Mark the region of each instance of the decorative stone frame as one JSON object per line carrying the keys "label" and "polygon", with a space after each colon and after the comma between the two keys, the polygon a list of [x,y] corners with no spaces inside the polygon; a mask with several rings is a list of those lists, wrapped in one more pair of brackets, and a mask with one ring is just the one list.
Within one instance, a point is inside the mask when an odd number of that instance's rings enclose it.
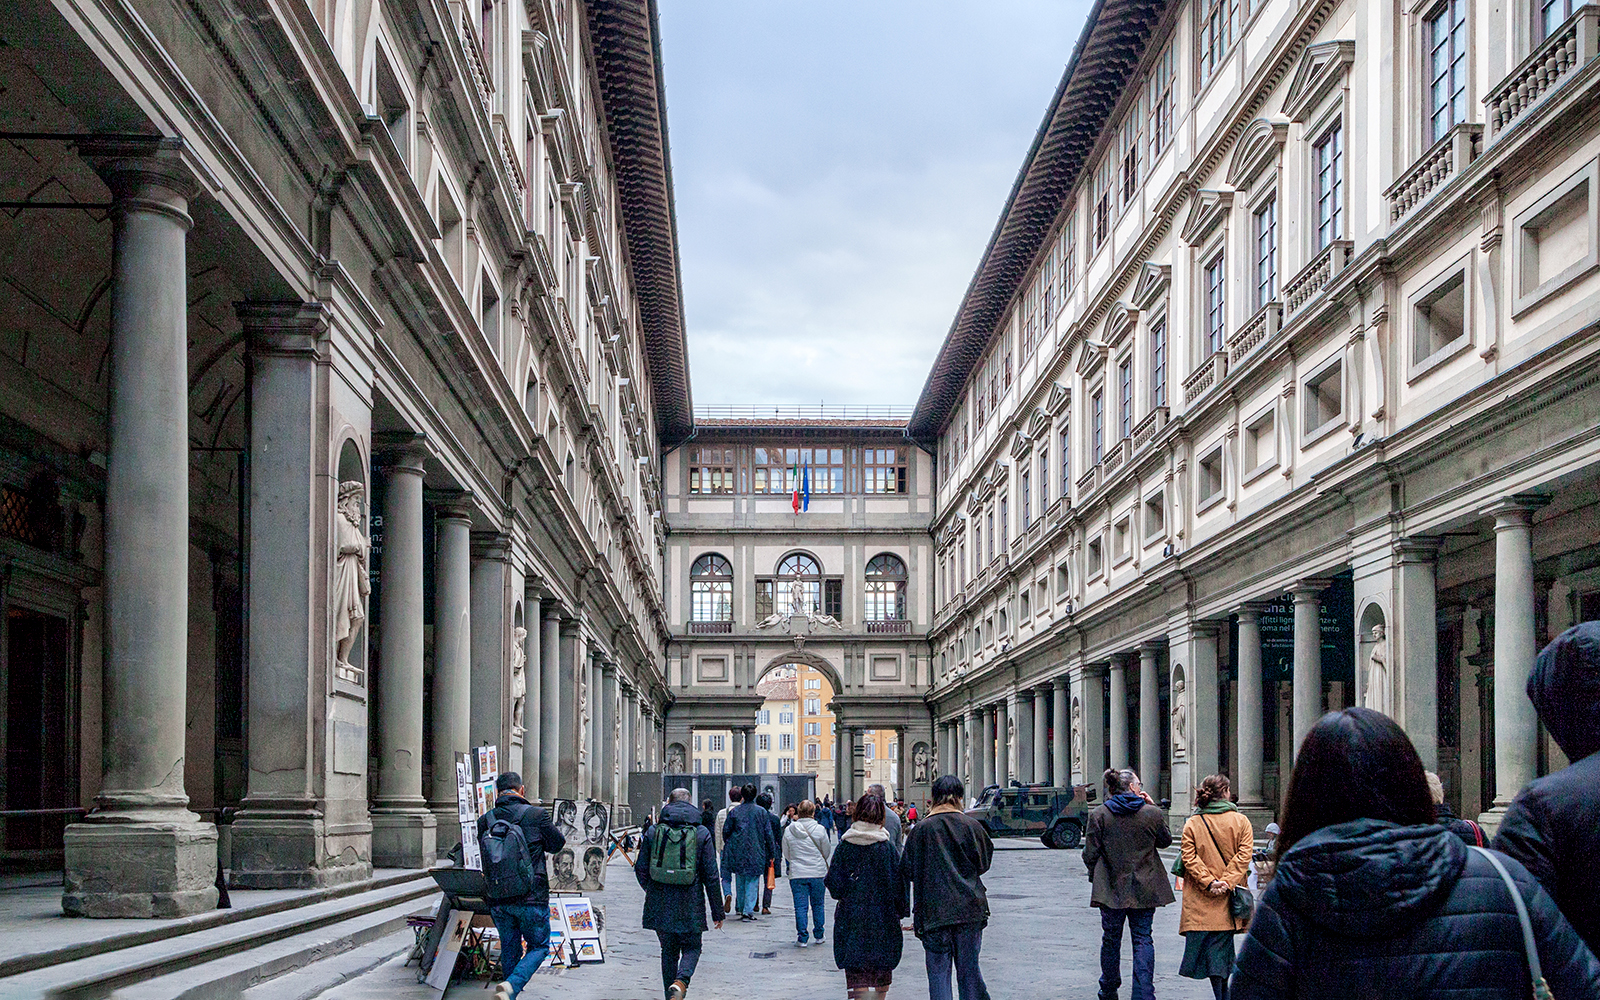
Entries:
{"label": "decorative stone frame", "polygon": [[[1513,282],[1512,315],[1515,319],[1600,268],[1600,164],[1600,159],[1592,160],[1562,181],[1531,205],[1516,214],[1511,227],[1512,255],[1511,277]],[[1530,232],[1559,212],[1569,201],[1580,196],[1585,200],[1583,225],[1588,238],[1587,252],[1559,272],[1531,288],[1525,272],[1530,265],[1537,267],[1537,248],[1531,244]]]}
{"label": "decorative stone frame", "polygon": [[[1349,373],[1345,366],[1345,354],[1341,351],[1311,369],[1309,373],[1300,379],[1298,396],[1301,407],[1301,422],[1300,447],[1304,449],[1324,438],[1335,430],[1346,425],[1350,418],[1347,390]],[[1311,405],[1313,396],[1312,385],[1321,385],[1328,377],[1336,377],[1339,381],[1338,394],[1339,410],[1336,415],[1312,427],[1306,427],[1306,406]],[[1339,368],[1337,375],[1329,376],[1329,370]]]}
{"label": "decorative stone frame", "polygon": [[[1411,296],[1408,302],[1407,383],[1412,383],[1471,348],[1473,344],[1474,292],[1472,257],[1470,253],[1455,261]],[[1419,338],[1431,336],[1430,321],[1425,311],[1443,296],[1458,278],[1462,289],[1463,305],[1462,329],[1459,335],[1418,359],[1417,354]]]}
{"label": "decorative stone frame", "polygon": [[1241,456],[1241,484],[1249,484],[1267,472],[1279,466],[1282,462],[1282,457],[1279,453],[1281,436],[1278,424],[1280,417],[1275,398],[1273,401],[1253,412],[1251,416],[1241,422],[1246,447],[1250,436],[1261,437],[1256,430],[1271,421],[1270,435],[1273,449],[1273,458],[1266,462],[1257,461],[1253,466],[1247,467],[1243,456]]}
{"label": "decorative stone frame", "polygon": [[[1228,494],[1228,483],[1225,441],[1219,439],[1206,449],[1196,451],[1195,499],[1195,514],[1202,514],[1224,501]],[[1214,455],[1218,466],[1220,482],[1217,491],[1208,495],[1201,496],[1204,480],[1204,468]]]}

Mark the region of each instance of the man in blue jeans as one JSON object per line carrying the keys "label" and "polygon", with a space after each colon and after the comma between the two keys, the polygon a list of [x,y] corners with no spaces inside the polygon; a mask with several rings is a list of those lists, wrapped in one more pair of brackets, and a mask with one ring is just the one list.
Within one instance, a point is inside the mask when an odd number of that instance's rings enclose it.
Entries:
{"label": "man in blue jeans", "polygon": [[979,965],[982,937],[990,912],[981,876],[989,870],[993,855],[992,841],[981,823],[964,814],[965,785],[954,775],[943,775],[932,784],[930,813],[907,834],[901,859],[902,873],[915,889],[914,930],[923,945],[931,1000],[952,1000],[952,985],[958,987],[961,1000],[990,1000]]}
{"label": "man in blue jeans", "polygon": [[741,921],[754,921],[763,878],[769,864],[777,858],[777,846],[768,812],[756,803],[757,789],[753,783],[746,783],[741,790],[742,803],[731,810],[723,825],[724,842],[723,861],[727,869],[732,871],[736,880],[737,907]]}
{"label": "man in blue jeans", "polygon": [[550,936],[548,890],[545,855],[565,847],[565,838],[544,810],[527,802],[521,776],[515,772],[505,772],[496,779],[497,798],[495,807],[477,820],[480,843],[497,820],[505,820],[519,827],[527,844],[534,874],[532,890],[521,900],[492,901],[489,911],[501,941],[501,965],[505,979],[496,986],[495,1000],[513,1000],[547,957]]}
{"label": "man in blue jeans", "polygon": [[1166,815],[1143,791],[1138,776],[1129,769],[1104,771],[1106,801],[1088,815],[1083,856],[1092,884],[1091,905],[1101,909],[1103,930],[1099,990],[1100,1000],[1115,1000],[1121,984],[1120,961],[1123,922],[1129,926],[1133,948],[1133,1000],[1153,1000],[1154,950],[1151,927],[1155,908],[1175,902],[1174,891],[1157,852],[1173,841]]}

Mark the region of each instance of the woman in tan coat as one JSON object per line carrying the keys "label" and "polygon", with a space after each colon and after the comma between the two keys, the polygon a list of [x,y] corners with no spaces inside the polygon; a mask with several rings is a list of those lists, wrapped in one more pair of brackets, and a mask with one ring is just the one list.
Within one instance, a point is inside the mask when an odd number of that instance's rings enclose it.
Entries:
{"label": "woman in tan coat", "polygon": [[1235,921],[1229,914],[1229,897],[1234,887],[1243,884],[1248,877],[1254,845],[1252,823],[1232,804],[1229,778],[1221,774],[1205,777],[1195,795],[1196,812],[1185,823],[1180,846],[1184,869],[1180,932],[1187,942],[1179,973],[1189,978],[1210,980],[1217,1000],[1224,1000],[1235,954],[1232,936],[1244,930],[1248,921]]}

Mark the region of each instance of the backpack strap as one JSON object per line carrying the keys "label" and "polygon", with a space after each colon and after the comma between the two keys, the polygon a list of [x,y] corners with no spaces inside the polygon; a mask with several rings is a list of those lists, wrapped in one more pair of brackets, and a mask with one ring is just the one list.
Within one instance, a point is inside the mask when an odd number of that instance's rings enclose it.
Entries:
{"label": "backpack strap", "polygon": [[1538,1000],[1551,1000],[1552,995],[1543,976],[1534,933],[1525,902],[1512,877],[1494,852],[1475,846],[1470,848],[1483,856],[1493,865],[1511,896],[1521,928],[1532,987],[1533,996]]}

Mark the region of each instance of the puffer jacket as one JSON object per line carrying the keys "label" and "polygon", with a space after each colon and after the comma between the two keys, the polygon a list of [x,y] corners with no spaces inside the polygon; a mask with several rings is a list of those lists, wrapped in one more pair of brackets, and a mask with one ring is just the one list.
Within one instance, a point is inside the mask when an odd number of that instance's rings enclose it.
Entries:
{"label": "puffer jacket", "polygon": [[739,875],[752,876],[764,873],[769,863],[777,857],[777,848],[769,812],[753,802],[745,802],[733,808],[724,822],[723,830],[724,844],[722,863],[727,870]]}
{"label": "puffer jacket", "polygon": [[[1231,1000],[1279,1000],[1283,998],[1365,1000],[1497,1000],[1529,994],[1529,975],[1519,921],[1509,893],[1490,861],[1436,824],[1405,826],[1364,818],[1328,827],[1309,835],[1283,855],[1273,881],[1262,896],[1238,958],[1229,990]],[[1508,858],[1503,862],[1517,883],[1529,911],[1545,977],[1557,998],[1600,996],[1600,965],[1547,895],[1520,864]]]}
{"label": "puffer jacket", "polygon": [[[700,824],[700,812],[689,802],[673,802],[664,807],[660,821],[645,835],[634,866],[637,881],[645,892],[642,926],[648,930],[688,933],[703,931],[707,928],[705,906],[709,904],[714,922],[721,922],[725,916],[718,869],[710,831]],[[656,839],[672,827],[693,827],[697,845],[696,881],[687,885],[660,884],[650,877],[650,866]]]}
{"label": "puffer jacket", "polygon": [[786,875],[791,879],[812,878],[826,878],[833,850],[832,838],[815,819],[807,817],[795,820],[785,830],[782,842],[783,857],[787,865]]}

